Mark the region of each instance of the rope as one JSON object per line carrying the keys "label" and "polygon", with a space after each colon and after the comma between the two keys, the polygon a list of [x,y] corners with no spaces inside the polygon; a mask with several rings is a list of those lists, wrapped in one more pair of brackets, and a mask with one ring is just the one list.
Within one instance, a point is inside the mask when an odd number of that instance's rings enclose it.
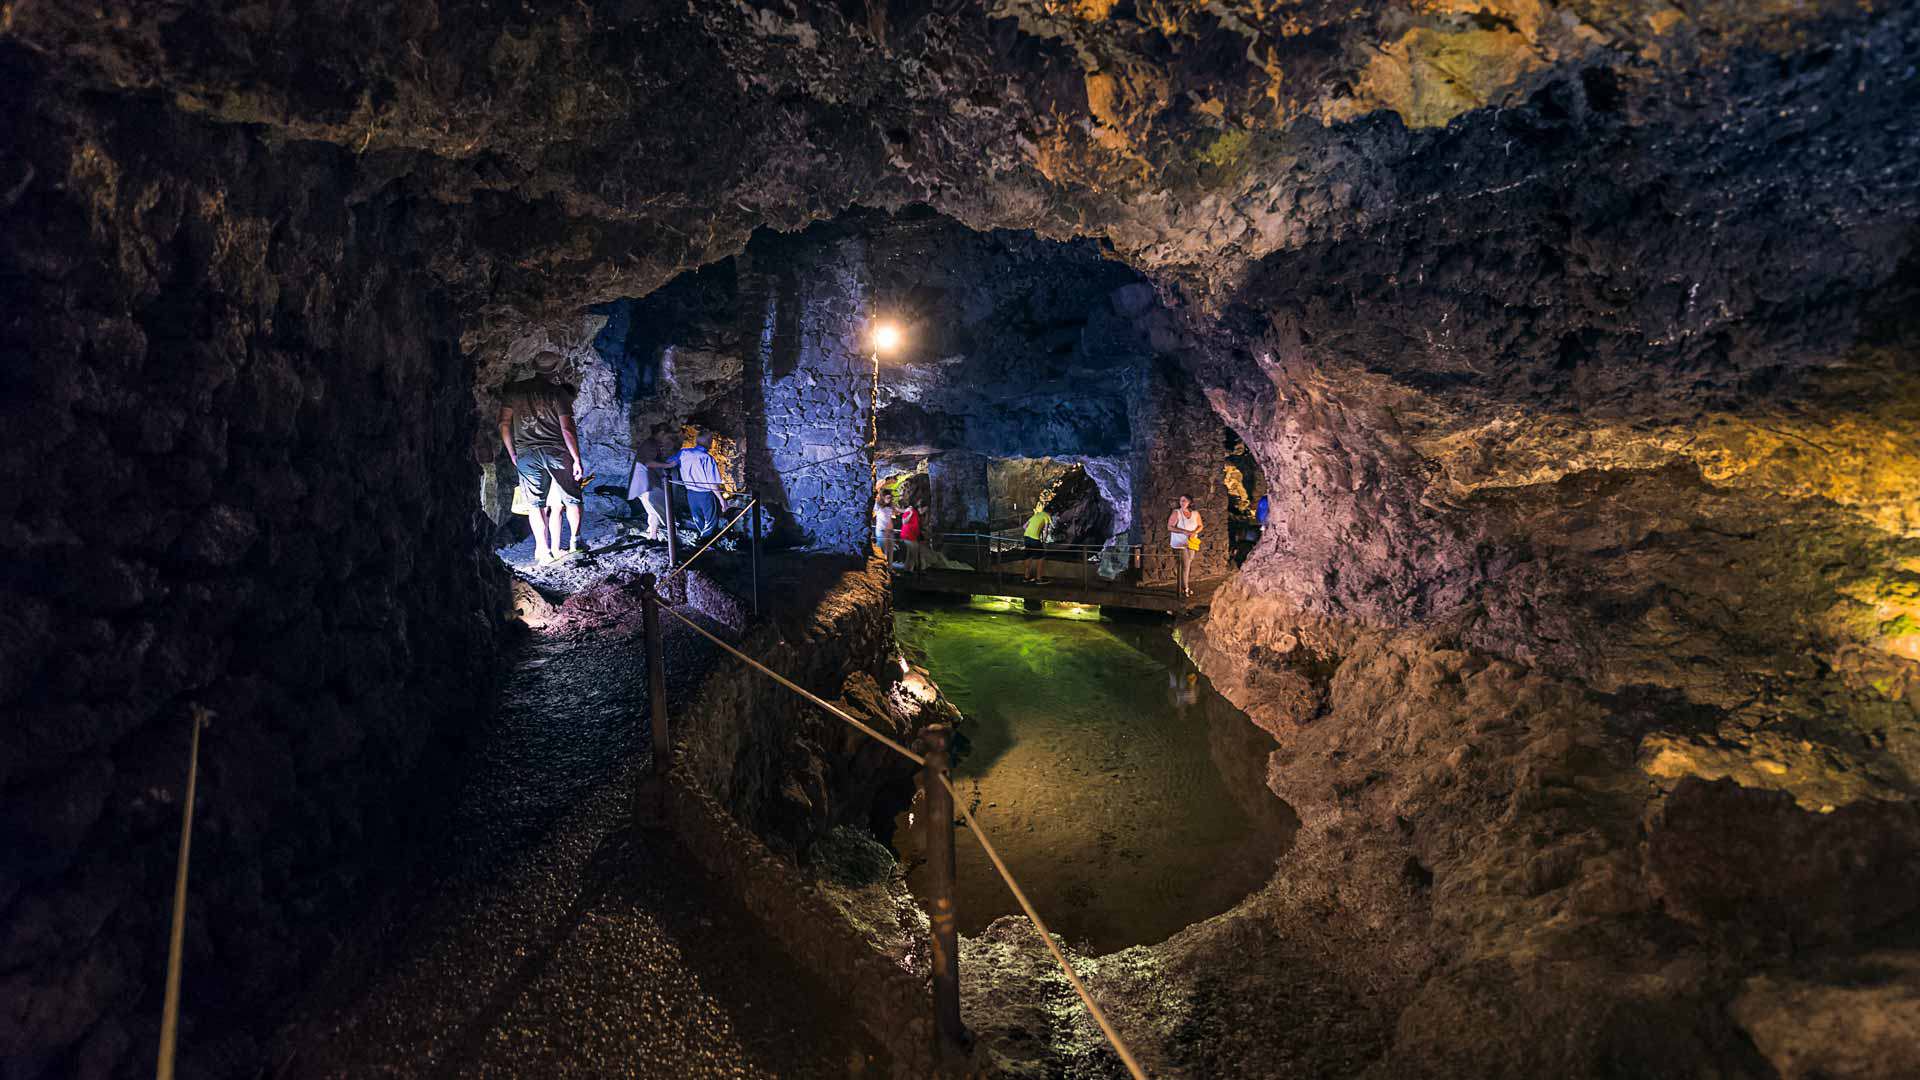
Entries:
{"label": "rope", "polygon": [[747,506],[723,527],[715,531],[711,537],[677,567],[658,580],[656,587],[664,584],[683,571],[695,560],[723,536],[730,532],[735,525],[757,506],[757,499],[748,501]]}
{"label": "rope", "polygon": [[[1054,942],[1054,937],[1033,905],[1014,878],[1014,872],[1006,870],[1006,861],[1002,861],[991,840],[987,840],[987,831],[973,820],[973,813],[966,805],[966,799],[960,798],[960,792],[954,792],[954,785],[944,772],[941,776],[941,783],[946,786],[968,827],[989,859],[993,859],[993,870],[1000,872],[1000,878],[1014,894],[1014,899],[1018,899],[1021,908],[1039,931],[1047,950],[1051,951],[1073,986],[1073,990],[1085,1004],[1095,1023],[1100,1025],[1100,1032],[1106,1035],[1106,1042],[1111,1042],[1121,1062],[1136,1080],[1146,1080],[1146,1073],[1133,1058],[1133,1051],[1119,1038],[1119,1034],[1087,990],[1087,986],[1068,962],[1068,958]],[[832,705],[804,687],[753,658],[742,651],[737,650],[707,630],[707,626],[702,626],[686,617],[663,599],[660,603],[660,611],[664,611],[710,642],[731,653],[757,671],[818,706],[877,740],[909,761],[921,767],[927,766],[927,759],[878,732],[873,728],[851,717],[836,705]]]}
{"label": "rope", "polygon": [[967,825],[1063,970],[1073,988],[1094,1018],[1103,1033],[1135,1080],[1147,1080],[1146,1074],[1083,983],[1055,941],[1050,931],[1015,879],[947,776],[943,773],[939,778],[952,796]]}
{"label": "rope", "polygon": [[925,762],[923,757],[750,657],[689,619],[664,600],[659,601],[660,608],[721,648],[827,712],[849,724],[915,763],[924,766]]}
{"label": "rope", "polygon": [[[1055,942],[1050,931],[1027,897],[947,776],[942,772],[939,780],[952,796],[966,823],[1059,964],[1073,988],[1084,1004],[1134,1080],[1147,1080],[1146,1074]],[[834,716],[847,723],[924,768],[926,762],[923,757],[750,657],[679,612],[676,608],[660,599],[660,608],[722,649]]]}
{"label": "rope", "polygon": [[181,971],[183,962],[184,923],[190,853],[190,841],[197,786],[197,760],[201,732],[214,714],[195,703],[191,708],[193,723],[187,784],[183,806],[183,821],[178,856],[169,944],[169,952],[156,1076],[157,1080],[173,1080],[177,1039]]}

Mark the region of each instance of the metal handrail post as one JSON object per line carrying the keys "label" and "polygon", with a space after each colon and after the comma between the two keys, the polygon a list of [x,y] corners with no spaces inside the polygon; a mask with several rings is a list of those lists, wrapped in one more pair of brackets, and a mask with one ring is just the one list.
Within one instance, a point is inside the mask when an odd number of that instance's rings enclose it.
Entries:
{"label": "metal handrail post", "polygon": [[923,843],[927,855],[932,949],[932,973],[937,1057],[965,1050],[970,1039],[960,1015],[957,924],[954,900],[957,876],[954,837],[955,802],[945,780],[949,755],[950,727],[935,723],[926,729],[920,745],[925,758],[920,780],[924,798]]}
{"label": "metal handrail post", "polygon": [[656,577],[652,574],[642,574],[640,580],[642,590],[644,635],[647,654],[650,722],[652,737],[652,753],[655,776],[664,777],[672,765],[672,749],[667,708],[667,696],[660,614],[660,599],[655,591]]}
{"label": "metal handrail post", "polygon": [[667,534],[667,560],[669,569],[680,565],[680,544],[673,504],[673,485],[670,481],[665,488],[665,510],[664,515]]}

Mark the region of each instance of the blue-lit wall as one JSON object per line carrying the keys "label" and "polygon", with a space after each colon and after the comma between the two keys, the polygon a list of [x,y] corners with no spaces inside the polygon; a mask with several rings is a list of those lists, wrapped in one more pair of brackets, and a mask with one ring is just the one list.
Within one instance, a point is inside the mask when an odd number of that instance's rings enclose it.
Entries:
{"label": "blue-lit wall", "polygon": [[755,489],[772,509],[776,526],[810,549],[859,553],[867,549],[871,498],[871,453],[868,445],[873,372],[872,355],[864,348],[869,302],[866,241],[856,235],[782,261],[778,271],[759,272],[750,257],[741,259],[741,308],[757,316],[757,340],[751,349],[749,377],[760,398],[748,404],[749,456]]}

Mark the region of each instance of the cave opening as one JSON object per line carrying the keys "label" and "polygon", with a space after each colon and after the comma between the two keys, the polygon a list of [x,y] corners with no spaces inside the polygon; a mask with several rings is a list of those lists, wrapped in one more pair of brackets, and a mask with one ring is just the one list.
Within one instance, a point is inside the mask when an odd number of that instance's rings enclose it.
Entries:
{"label": "cave opening", "polygon": [[[1194,574],[1215,579],[1244,557],[1251,458],[1226,459],[1239,442],[1164,351],[1171,318],[1148,281],[1088,241],[1053,241],[1023,231],[973,230],[922,205],[893,212],[857,209],[791,234],[762,228],[736,256],[681,274],[647,295],[594,304],[561,333],[549,328],[509,344],[499,384],[531,377],[541,355],[562,354],[559,381],[573,393],[585,487],[583,535],[589,548],[629,554],[583,573],[580,565],[536,566],[524,498],[515,506],[516,473],[503,452],[482,468],[480,506],[496,528],[491,542],[507,564],[558,597],[599,573],[650,566],[658,559],[642,550],[664,533],[645,511],[643,489],[667,471],[643,469],[707,433],[732,508],[751,490],[760,497],[769,548],[801,551],[858,550],[854,535],[873,491],[885,491],[895,506],[925,505],[929,557],[955,563],[985,537],[1017,537],[1037,506],[1050,510],[1048,538],[1067,565],[1104,562],[1109,580],[1130,562],[1163,582],[1171,564],[1162,552],[1130,560],[1126,553],[1164,535],[1164,518],[1182,494],[1214,525],[1221,542],[1201,547]],[[667,484],[676,522],[690,529],[685,488]],[[882,329],[899,337],[897,346],[879,347],[873,338]],[[483,413],[499,395],[482,386]],[[860,482],[861,461],[868,458],[872,484]]]}

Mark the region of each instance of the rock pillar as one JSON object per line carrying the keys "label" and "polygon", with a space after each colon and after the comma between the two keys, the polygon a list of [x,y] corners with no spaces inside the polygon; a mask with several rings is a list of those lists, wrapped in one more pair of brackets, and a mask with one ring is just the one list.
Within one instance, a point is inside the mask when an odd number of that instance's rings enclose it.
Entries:
{"label": "rock pillar", "polygon": [[1145,366],[1139,376],[1141,383],[1128,408],[1132,443],[1133,537],[1149,554],[1142,575],[1149,582],[1172,581],[1175,571],[1171,560],[1154,554],[1170,552],[1167,519],[1180,495],[1188,495],[1204,520],[1203,544],[1192,569],[1195,580],[1224,575],[1230,568],[1226,539],[1228,498],[1224,483],[1226,429],[1191,379],[1172,358],[1160,357]]}
{"label": "rock pillar", "polygon": [[869,445],[873,378],[872,355],[865,343],[868,301],[865,241],[857,236],[802,258],[799,265],[779,274],[741,273],[741,310],[758,318],[757,339],[748,350],[750,370],[749,427],[760,432],[752,449],[755,489],[768,504],[778,528],[791,540],[811,549],[855,553],[866,550],[871,496],[872,449]]}

